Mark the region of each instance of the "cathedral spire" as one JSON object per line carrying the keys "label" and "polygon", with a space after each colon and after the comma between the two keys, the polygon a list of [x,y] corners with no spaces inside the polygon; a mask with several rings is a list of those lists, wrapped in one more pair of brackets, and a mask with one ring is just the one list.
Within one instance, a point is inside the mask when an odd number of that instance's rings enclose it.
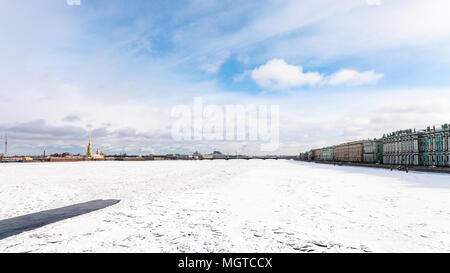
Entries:
{"label": "cathedral spire", "polygon": [[101,160],[104,159],[103,151],[99,149],[101,148],[99,146],[96,150],[96,152],[94,155],[91,140],[91,129],[89,129],[89,142],[87,147],[86,156],[87,159],[97,160]]}
{"label": "cathedral spire", "polygon": [[86,154],[87,157],[92,157],[92,152],[91,137],[91,129],[89,129],[89,141]]}

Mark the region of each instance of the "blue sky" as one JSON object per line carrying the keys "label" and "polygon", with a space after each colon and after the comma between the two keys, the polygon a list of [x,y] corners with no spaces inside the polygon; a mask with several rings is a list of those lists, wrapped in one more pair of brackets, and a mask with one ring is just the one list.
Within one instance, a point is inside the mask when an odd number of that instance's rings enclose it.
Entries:
{"label": "blue sky", "polygon": [[282,123],[280,130],[281,145],[277,153],[294,154],[309,148],[363,138],[376,137],[396,129],[425,126],[449,122],[450,48],[450,22],[446,13],[450,7],[449,1],[384,0],[256,1],[230,1],[198,0],[190,1],[82,0],[79,6],[70,5],[64,0],[41,0],[38,5],[30,0],[0,0],[0,34],[2,41],[0,49],[0,130],[10,134],[10,149],[16,153],[40,153],[44,148],[50,152],[83,152],[88,129],[92,127],[95,143],[111,153],[125,151],[132,153],[140,150],[154,153],[222,150],[230,153],[237,150],[252,153],[258,150],[253,143],[174,142],[170,137],[170,110],[177,104],[192,104],[193,96],[202,96],[206,102],[217,104],[275,104],[280,106]]}

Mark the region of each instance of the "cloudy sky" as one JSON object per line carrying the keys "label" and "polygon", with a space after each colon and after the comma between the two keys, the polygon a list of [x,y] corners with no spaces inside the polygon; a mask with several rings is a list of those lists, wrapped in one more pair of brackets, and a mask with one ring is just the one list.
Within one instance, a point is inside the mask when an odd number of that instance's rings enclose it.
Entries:
{"label": "cloudy sky", "polygon": [[202,97],[204,104],[280,105],[280,145],[277,154],[296,154],[307,149],[354,140],[378,137],[397,129],[420,128],[450,122],[450,22],[448,15],[450,0],[356,0],[238,1],[216,0],[171,1],[153,0],[81,0],[81,5],[68,5],[66,0],[0,0],[0,134],[8,134],[10,154],[40,154],[44,151],[84,153],[90,127],[95,147],[101,146],[107,153],[159,153],[221,150],[227,153],[258,153],[260,144],[249,141],[176,141],[171,138],[172,123],[171,110],[178,104],[192,105],[195,97]]}

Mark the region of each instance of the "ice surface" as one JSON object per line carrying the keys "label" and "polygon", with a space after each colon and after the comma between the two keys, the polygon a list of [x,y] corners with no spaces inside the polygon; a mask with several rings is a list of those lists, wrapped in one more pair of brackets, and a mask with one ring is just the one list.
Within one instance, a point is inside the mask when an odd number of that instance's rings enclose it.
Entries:
{"label": "ice surface", "polygon": [[100,199],[119,199],[120,203],[101,210],[55,223],[0,240],[0,252],[382,252],[430,252],[450,250],[450,174],[440,174],[391,171],[383,169],[338,166],[288,161],[236,160],[218,161],[87,162],[39,164],[0,164],[0,220]]}

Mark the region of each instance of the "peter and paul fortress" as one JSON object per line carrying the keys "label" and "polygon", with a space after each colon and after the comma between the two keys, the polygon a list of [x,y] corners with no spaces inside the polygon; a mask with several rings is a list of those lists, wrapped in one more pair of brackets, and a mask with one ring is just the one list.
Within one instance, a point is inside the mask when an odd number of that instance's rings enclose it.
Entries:
{"label": "peter and paul fortress", "polygon": [[92,151],[91,136],[91,132],[89,129],[89,142],[87,147],[86,158],[89,159],[104,159],[104,155],[102,150],[101,152],[98,148],[95,155]]}

